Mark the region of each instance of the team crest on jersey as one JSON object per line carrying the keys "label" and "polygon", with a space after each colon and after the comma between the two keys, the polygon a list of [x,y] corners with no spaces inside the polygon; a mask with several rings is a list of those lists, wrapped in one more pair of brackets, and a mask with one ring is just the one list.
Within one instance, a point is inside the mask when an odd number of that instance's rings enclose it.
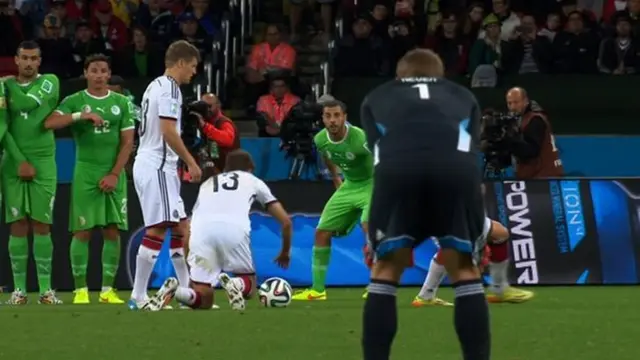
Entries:
{"label": "team crest on jersey", "polygon": [[120,114],[120,108],[118,106],[114,105],[111,108],[111,110],[112,114],[117,116],[118,115]]}
{"label": "team crest on jersey", "polygon": [[90,113],[92,110],[90,106],[88,105],[86,105],[84,106],[82,111],[86,113]]}
{"label": "team crest on jersey", "polygon": [[355,159],[355,155],[351,152],[347,152],[346,154],[346,158],[349,160],[353,160]]}

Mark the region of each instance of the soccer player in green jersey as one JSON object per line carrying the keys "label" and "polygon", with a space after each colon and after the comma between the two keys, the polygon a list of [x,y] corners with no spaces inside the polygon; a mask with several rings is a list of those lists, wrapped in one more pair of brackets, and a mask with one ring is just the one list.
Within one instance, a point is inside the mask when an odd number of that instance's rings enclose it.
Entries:
{"label": "soccer player in green jersey", "polygon": [[61,102],[57,109],[45,122],[45,128],[56,129],[70,126],[76,145],[77,152],[72,187],[69,228],[73,235],[71,243],[70,256],[75,285],[74,304],[88,304],[90,301],[86,278],[90,242],[93,229],[100,229],[104,239],[102,254],[102,278],[103,284],[99,299],[101,303],[124,304],[112,287],[118,267],[120,255],[120,231],[127,230],[127,186],[126,175],[123,170],[131,154],[134,135],[134,113],[132,103],[124,96],[109,90],[108,82],[111,75],[109,60],[106,56],[98,54],[87,57],[84,66],[84,75],[87,80],[87,89],[68,96]]}
{"label": "soccer player in green jersey", "polygon": [[[3,80],[0,80],[0,144],[1,144],[7,129],[7,117],[6,100],[4,84]],[[2,203],[2,191],[0,185],[0,206]],[[0,160],[2,156],[2,148],[0,145]],[[1,185],[1,180],[0,183]]]}
{"label": "soccer player in green jersey", "polygon": [[[331,253],[331,242],[332,236],[343,236],[348,234],[360,221],[366,235],[367,232],[367,222],[373,182],[373,157],[367,147],[365,134],[363,130],[355,126],[346,124],[346,107],[341,101],[329,101],[323,104],[323,120],[325,128],[316,135],[314,140],[318,153],[322,155],[327,167],[332,175],[333,182],[337,189],[324,207],[315,235],[312,264],[312,287],[293,295],[293,300],[326,300],[327,296],[325,288],[326,276]],[[338,168],[344,174],[344,182],[340,179]]]}
{"label": "soccer player in green jersey", "polygon": [[15,59],[18,69],[18,77],[5,79],[4,85],[8,101],[8,130],[3,140],[5,152],[0,169],[5,203],[5,219],[10,226],[9,251],[14,281],[14,290],[8,304],[27,304],[26,287],[26,276],[29,248],[27,237],[31,226],[33,231],[33,250],[40,293],[39,304],[61,304],[51,287],[51,261],[53,247],[50,230],[53,218],[53,208],[57,183],[57,172],[55,158],[55,141],[53,131],[44,128],[43,123],[57,105],[59,98],[59,79],[53,74],[38,74],[41,59],[39,46],[34,41],[25,41],[19,45]]}

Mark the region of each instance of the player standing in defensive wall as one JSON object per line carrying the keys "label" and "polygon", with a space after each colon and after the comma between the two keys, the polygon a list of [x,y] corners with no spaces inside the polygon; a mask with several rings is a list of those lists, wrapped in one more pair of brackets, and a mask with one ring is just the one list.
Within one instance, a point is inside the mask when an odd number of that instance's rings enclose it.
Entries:
{"label": "player standing in defensive wall", "polygon": [[8,129],[3,141],[5,151],[0,168],[5,204],[5,219],[10,225],[9,251],[13,274],[14,290],[7,304],[20,305],[27,303],[26,276],[29,252],[28,235],[31,227],[33,231],[33,249],[40,295],[38,303],[43,304],[61,304],[51,285],[51,265],[53,246],[51,235],[51,228],[57,181],[57,171],[55,157],[55,142],[53,130],[45,129],[44,122],[58,104],[59,96],[59,80],[54,74],[38,74],[41,58],[41,54],[38,44],[32,41],[25,41],[19,45],[15,59],[18,69],[18,76],[14,78],[7,78],[4,83],[8,103],[9,119]]}
{"label": "player standing in defensive wall", "polygon": [[69,229],[73,234],[70,251],[70,257],[75,286],[74,304],[86,304],[90,303],[86,277],[89,254],[89,243],[94,229],[101,229],[104,241],[102,252],[102,288],[98,299],[102,303],[121,304],[125,302],[119,298],[113,287],[120,259],[120,231],[126,231],[128,227],[127,214],[127,181],[124,169],[132,151],[134,134],[134,111],[132,103],[123,95],[110,91],[108,85],[111,74],[109,60],[105,55],[90,55],[84,62],[84,75],[87,80],[87,89],[75,93],[65,98],[54,113],[46,120],[45,127],[49,129],[58,129],[70,126],[76,146],[76,159],[72,187],[69,222]]}

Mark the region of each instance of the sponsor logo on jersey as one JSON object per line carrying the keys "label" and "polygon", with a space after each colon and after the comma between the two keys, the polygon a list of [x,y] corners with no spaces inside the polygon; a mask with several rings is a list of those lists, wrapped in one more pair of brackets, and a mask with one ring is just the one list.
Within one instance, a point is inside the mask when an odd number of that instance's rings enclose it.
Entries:
{"label": "sponsor logo on jersey", "polygon": [[116,116],[120,114],[120,108],[118,106],[114,105],[111,108],[111,113]]}
{"label": "sponsor logo on jersey", "polygon": [[17,208],[13,207],[11,209],[11,213],[13,217],[17,217],[19,214],[19,212]]}
{"label": "sponsor logo on jersey", "polygon": [[82,111],[86,113],[90,113],[92,110],[90,106],[89,105],[85,105],[82,110]]}
{"label": "sponsor logo on jersey", "polygon": [[86,220],[83,216],[79,216],[78,219],[78,221],[80,226],[84,226],[86,224]]}
{"label": "sponsor logo on jersey", "polygon": [[531,214],[528,202],[528,195],[526,191],[526,184],[522,181],[505,181],[507,188],[505,192],[506,208],[509,221],[509,228],[511,235],[511,243],[513,251],[513,257],[515,268],[518,273],[517,284],[537,284],[539,279],[535,249],[535,244],[533,234],[531,230]]}

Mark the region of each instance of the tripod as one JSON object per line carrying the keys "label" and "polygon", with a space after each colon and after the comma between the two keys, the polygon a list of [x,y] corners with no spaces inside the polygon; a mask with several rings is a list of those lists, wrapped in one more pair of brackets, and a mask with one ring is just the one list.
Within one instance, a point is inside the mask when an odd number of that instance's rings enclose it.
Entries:
{"label": "tripod", "polygon": [[289,172],[289,179],[294,180],[299,179],[306,167],[307,173],[311,167],[315,170],[315,175],[317,179],[320,179],[322,176],[320,171],[317,165],[317,161],[314,158],[312,154],[306,155],[299,153],[295,155],[291,168]]}

